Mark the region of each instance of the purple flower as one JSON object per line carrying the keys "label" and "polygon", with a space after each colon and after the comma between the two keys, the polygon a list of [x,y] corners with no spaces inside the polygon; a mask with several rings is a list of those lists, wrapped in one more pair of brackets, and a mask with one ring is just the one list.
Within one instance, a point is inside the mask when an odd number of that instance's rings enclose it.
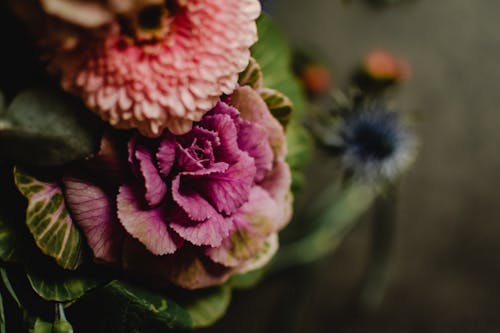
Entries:
{"label": "purple flower", "polygon": [[271,115],[266,105],[257,93],[249,87],[240,87],[230,96],[221,101],[185,134],[177,136],[167,132],[156,140],[135,135],[125,141],[115,137],[106,137],[99,155],[91,161],[86,171],[68,174],[64,180],[65,198],[74,219],[83,231],[97,260],[120,265],[125,269],[161,284],[169,282],[187,288],[201,288],[221,283],[234,273],[243,272],[260,267],[270,259],[277,247],[277,233],[291,218],[290,170],[284,160],[286,152],[283,128]]}

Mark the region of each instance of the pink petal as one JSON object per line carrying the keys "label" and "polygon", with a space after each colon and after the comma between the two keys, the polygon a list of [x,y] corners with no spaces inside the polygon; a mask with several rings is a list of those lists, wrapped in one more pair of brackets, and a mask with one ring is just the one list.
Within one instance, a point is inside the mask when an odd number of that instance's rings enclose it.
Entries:
{"label": "pink petal", "polygon": [[174,253],[182,244],[182,243],[172,230],[171,232],[166,224],[163,207],[147,210],[143,210],[140,206],[141,199],[136,194],[132,188],[124,184],[120,189],[117,197],[118,219],[129,234],[140,241],[151,252],[156,255],[162,255]]}
{"label": "pink petal", "polygon": [[163,138],[161,142],[158,150],[156,156],[160,173],[163,177],[167,177],[170,173],[174,164],[176,157],[176,144],[174,138],[170,137]]}
{"label": "pink petal", "polygon": [[141,145],[136,145],[135,155],[141,176],[144,182],[145,196],[146,200],[151,207],[156,206],[161,203],[167,192],[167,186],[159,174],[152,156],[148,148]]}
{"label": "pink petal", "polygon": [[92,250],[95,258],[107,262],[113,263],[119,261],[124,232],[120,226],[116,218],[114,205],[111,199],[102,189],[90,182],[70,177],[64,177],[64,183],[65,199],[73,218],[85,234],[88,244]]}
{"label": "pink petal", "polygon": [[200,246],[208,246],[215,247],[220,246],[224,238],[228,236],[233,227],[231,222],[216,212],[212,212],[212,216],[203,222],[194,222],[190,220],[186,213],[181,211],[169,220],[171,228],[177,232],[181,237],[195,245]]}
{"label": "pink petal", "polygon": [[259,182],[263,180],[266,175],[272,168],[274,155],[268,141],[268,136],[265,129],[261,126],[246,121],[241,123],[239,132],[238,141],[239,147],[250,155],[255,161],[256,171],[255,182]]}
{"label": "pink petal", "polygon": [[223,114],[216,114],[204,117],[199,126],[218,133],[221,144],[213,149],[217,160],[232,163],[238,161],[242,152],[238,145],[237,138],[238,140],[238,134],[236,125],[234,121],[230,116]]}
{"label": "pink petal", "polygon": [[211,174],[219,174],[224,172],[228,169],[228,165],[222,162],[220,163],[216,163],[210,168],[192,172],[184,172],[178,175],[172,182],[172,196],[174,200],[187,214],[191,220],[200,222],[220,215],[208,201],[200,195],[200,193],[193,186],[198,184],[198,178],[207,176]]}
{"label": "pink petal", "polygon": [[237,210],[242,204],[248,200],[248,196],[250,192],[256,172],[254,160],[246,154],[242,154],[238,162],[230,166],[226,172],[209,174],[201,178],[197,181],[196,186],[203,195],[220,213],[231,214]]}
{"label": "pink petal", "polygon": [[274,152],[277,157],[284,157],[286,154],[286,144],[284,130],[280,123],[273,117],[265,103],[258,93],[248,86],[244,86],[238,88],[231,96],[231,105],[232,105],[239,110],[243,119],[253,123],[256,123],[264,127],[269,136],[269,142]]}
{"label": "pink petal", "polygon": [[207,249],[206,254],[214,261],[229,267],[235,267],[240,265],[247,260],[249,260],[256,256],[267,238],[278,230],[278,225],[283,224],[279,220],[282,216],[281,208],[270,196],[267,192],[256,185],[251,191],[249,201],[241,207],[237,214],[235,214],[233,220],[235,228],[229,237],[225,239],[220,247]]}

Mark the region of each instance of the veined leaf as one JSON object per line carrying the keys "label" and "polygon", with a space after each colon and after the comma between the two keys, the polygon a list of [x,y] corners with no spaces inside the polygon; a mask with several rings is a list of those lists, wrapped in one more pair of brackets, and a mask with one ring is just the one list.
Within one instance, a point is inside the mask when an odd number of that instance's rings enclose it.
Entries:
{"label": "veined leaf", "polygon": [[243,86],[243,85],[247,85],[251,87],[256,90],[263,87],[263,75],[260,66],[254,58],[251,58],[247,67],[241,74],[240,72],[239,80],[239,84]]}
{"label": "veined leaf", "polygon": [[21,193],[27,198],[28,202],[26,217],[26,223],[38,247],[47,255],[55,259],[60,266],[66,269],[74,270],[79,266],[82,260],[82,255],[84,243],[83,237],[74,224],[65,205],[63,194],[58,184],[40,181],[18,169],[14,170],[15,182]]}
{"label": "veined leaf", "polygon": [[286,128],[291,120],[293,108],[293,105],[290,99],[285,95],[278,91],[273,89],[269,89],[265,88],[258,91],[265,102],[273,116]]}

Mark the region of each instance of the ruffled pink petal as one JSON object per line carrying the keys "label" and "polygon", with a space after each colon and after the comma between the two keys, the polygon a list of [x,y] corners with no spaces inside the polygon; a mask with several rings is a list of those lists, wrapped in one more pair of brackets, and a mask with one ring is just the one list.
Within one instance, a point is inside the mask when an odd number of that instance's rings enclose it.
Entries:
{"label": "ruffled pink petal", "polygon": [[168,218],[170,227],[178,233],[181,237],[195,245],[200,246],[206,246],[215,247],[220,246],[223,240],[228,236],[232,229],[232,224],[229,219],[225,218],[219,214],[214,212],[212,216],[206,220],[202,222],[195,223],[191,220],[189,218],[186,213],[180,210],[177,214],[172,214],[173,216]]}
{"label": "ruffled pink petal", "polygon": [[285,162],[280,160],[281,161],[276,161],[272,171],[269,173],[264,181],[260,183],[260,186],[266,190],[276,202],[280,209],[282,217],[277,219],[278,229],[282,229],[290,220],[292,216],[292,211],[293,197],[290,190],[291,184],[291,172],[289,166]]}
{"label": "ruffled pink petal", "polygon": [[176,158],[176,144],[174,139],[170,136],[162,139],[156,155],[158,165],[160,174],[164,177],[167,177],[170,173],[174,165]]}
{"label": "ruffled pink petal", "polygon": [[263,180],[268,172],[272,169],[273,161],[274,158],[273,153],[268,141],[268,135],[265,129],[261,126],[246,121],[241,123],[238,138],[238,144],[241,149],[249,154],[255,161],[256,170],[255,181],[257,183]]}
{"label": "ruffled pink petal", "polygon": [[239,161],[229,167],[228,170],[222,173],[215,173],[199,178],[196,183],[196,187],[202,194],[220,213],[231,214],[235,212],[241,205],[247,201],[252,186],[256,171],[254,160],[246,154],[242,154]]}
{"label": "ruffled pink petal", "polygon": [[117,200],[118,217],[120,222],[127,232],[136,239],[140,241],[151,253],[158,255],[173,254],[182,244],[182,242],[173,231],[169,230],[165,220],[164,208],[162,207],[149,210],[143,210],[140,206],[141,199],[138,197],[133,188],[123,184],[120,188]]}
{"label": "ruffled pink petal", "polygon": [[274,200],[270,196],[267,192],[256,185],[252,190],[249,197],[249,201],[241,207],[237,214],[233,216],[234,230],[229,237],[225,239],[220,247],[207,249],[206,254],[214,261],[229,267],[235,267],[256,256],[259,252],[265,241],[271,234],[276,232],[278,228],[283,222],[278,220],[283,218],[280,205]]}
{"label": "ruffled pink petal", "polygon": [[269,142],[273,150],[276,157],[284,157],[286,154],[286,143],[283,126],[273,117],[265,103],[258,93],[248,86],[238,87],[231,96],[231,104],[240,111],[242,118],[252,123],[256,123],[260,125],[265,129],[269,136]]}
{"label": "ruffled pink petal", "polygon": [[161,203],[167,192],[167,187],[157,170],[153,156],[149,149],[141,145],[137,145],[135,152],[135,156],[139,169],[140,175],[144,182],[145,198],[151,208]]}
{"label": "ruffled pink petal", "polygon": [[241,151],[238,146],[237,141],[238,133],[236,125],[232,118],[229,116],[221,114],[218,114],[205,117],[200,125],[204,128],[217,132],[219,136],[221,144],[214,149],[214,154],[218,160],[221,160],[227,162],[232,163],[238,160],[241,154]]}
{"label": "ruffled pink petal", "polygon": [[124,233],[116,218],[114,205],[110,197],[100,188],[91,182],[79,179],[68,177],[64,177],[64,189],[65,199],[74,220],[83,231],[86,237],[88,244],[92,250],[95,258],[102,261],[112,263],[119,262]]}
{"label": "ruffled pink petal", "polygon": [[192,172],[184,172],[174,178],[172,182],[172,196],[174,200],[187,214],[190,219],[197,222],[202,222],[211,219],[218,219],[220,215],[215,209],[198,191],[194,186],[197,185],[199,178],[206,177],[215,174],[222,174],[227,170],[229,166],[227,163],[219,162],[211,166],[211,168]]}

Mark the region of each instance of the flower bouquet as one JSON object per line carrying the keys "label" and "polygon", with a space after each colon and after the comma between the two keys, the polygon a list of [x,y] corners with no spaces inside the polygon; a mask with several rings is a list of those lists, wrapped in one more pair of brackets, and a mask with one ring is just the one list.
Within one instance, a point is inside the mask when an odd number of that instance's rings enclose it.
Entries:
{"label": "flower bouquet", "polygon": [[[293,265],[308,263],[331,251],[355,220],[382,190],[376,184],[391,182],[413,160],[415,140],[398,116],[378,104],[367,103],[367,94],[345,95],[346,104],[335,100],[327,112],[304,112],[315,107],[305,101],[300,85],[291,72],[291,54],[285,39],[269,18],[262,14],[258,0],[9,0],[1,3],[1,33],[9,48],[2,52],[0,87],[0,172],[3,198],[0,207],[0,242],[1,276],[0,331],[53,332],[161,332],[207,327],[222,317],[229,304],[232,289],[252,286],[266,275]],[[306,168],[314,143],[342,165],[340,174],[325,180],[327,186],[312,199],[302,195],[308,184]],[[278,232],[288,225],[295,210],[295,219],[280,252]],[[300,209],[293,199],[312,202],[312,208]]]}

